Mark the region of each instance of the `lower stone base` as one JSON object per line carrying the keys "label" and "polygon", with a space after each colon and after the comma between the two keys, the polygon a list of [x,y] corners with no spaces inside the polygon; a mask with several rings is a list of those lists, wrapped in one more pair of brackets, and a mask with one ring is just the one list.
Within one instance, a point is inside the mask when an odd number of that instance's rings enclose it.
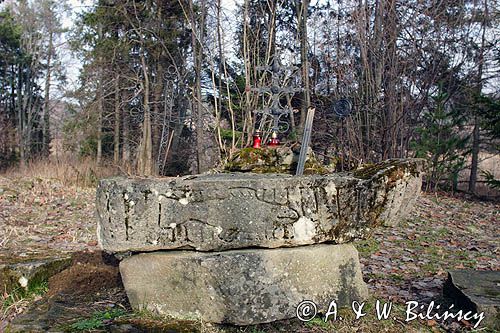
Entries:
{"label": "lower stone base", "polygon": [[297,305],[305,299],[317,303],[318,312],[324,312],[333,299],[339,306],[350,305],[352,301],[363,301],[368,295],[367,287],[362,279],[357,250],[351,245],[327,245],[323,244],[291,248],[267,249],[250,249],[208,253],[189,251],[170,251],[138,254],[125,259],[119,264],[124,285],[131,305],[136,310],[146,309],[155,313],[185,319],[200,319],[208,322],[244,325],[262,323],[295,317]]}

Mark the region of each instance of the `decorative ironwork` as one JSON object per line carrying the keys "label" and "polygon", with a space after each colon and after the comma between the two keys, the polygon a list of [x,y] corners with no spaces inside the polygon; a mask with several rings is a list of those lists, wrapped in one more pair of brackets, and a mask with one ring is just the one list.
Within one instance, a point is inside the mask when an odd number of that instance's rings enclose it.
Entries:
{"label": "decorative ironwork", "polygon": [[299,68],[292,66],[284,66],[280,64],[279,57],[274,56],[269,66],[260,66],[256,67],[257,70],[271,73],[271,82],[270,86],[263,86],[251,89],[251,91],[255,91],[262,95],[270,95],[270,103],[268,107],[263,107],[262,109],[253,111],[257,114],[261,114],[261,117],[258,129],[264,131],[264,128],[269,121],[269,117],[272,117],[272,124],[270,132],[275,132],[284,133],[288,131],[289,127],[289,123],[281,118],[288,116],[293,112],[291,107],[286,106],[282,106],[280,101],[284,96],[288,99],[297,92],[302,91],[302,89],[292,85],[288,86],[284,86],[285,82],[294,76]]}
{"label": "decorative ironwork", "polygon": [[333,106],[333,110],[335,114],[336,115],[341,118],[345,118],[349,116],[351,114],[352,110],[352,105],[350,101],[346,99],[341,99],[337,101],[336,101]]}

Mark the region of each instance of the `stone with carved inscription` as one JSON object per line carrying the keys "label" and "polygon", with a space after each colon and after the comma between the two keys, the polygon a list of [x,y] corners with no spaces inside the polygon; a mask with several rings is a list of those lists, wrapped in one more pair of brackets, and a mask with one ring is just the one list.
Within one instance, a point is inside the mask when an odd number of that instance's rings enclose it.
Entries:
{"label": "stone with carved inscription", "polygon": [[381,224],[394,225],[411,209],[420,191],[423,161],[418,159],[389,160],[379,164],[367,166],[350,173],[298,176],[276,174],[231,173],[170,178],[113,178],[101,180],[97,191],[98,237],[100,246],[105,250],[116,252],[135,251],[152,251],[164,249],[193,249],[201,251],[215,251],[253,247],[275,248],[288,247],[326,242],[343,243],[369,236],[373,229]]}

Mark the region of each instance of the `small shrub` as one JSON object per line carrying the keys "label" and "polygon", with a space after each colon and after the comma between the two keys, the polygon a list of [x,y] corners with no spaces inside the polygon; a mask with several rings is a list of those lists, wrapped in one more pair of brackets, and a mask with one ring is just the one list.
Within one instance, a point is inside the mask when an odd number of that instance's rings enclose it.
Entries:
{"label": "small shrub", "polygon": [[485,179],[486,183],[490,188],[495,189],[500,189],[500,181],[499,179],[495,179],[494,175],[491,172],[487,171],[482,171],[481,174]]}

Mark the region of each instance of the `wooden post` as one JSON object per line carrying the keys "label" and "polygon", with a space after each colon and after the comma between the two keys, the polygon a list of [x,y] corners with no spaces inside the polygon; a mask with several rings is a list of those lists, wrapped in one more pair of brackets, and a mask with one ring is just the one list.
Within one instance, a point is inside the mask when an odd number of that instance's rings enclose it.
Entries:
{"label": "wooden post", "polygon": [[309,108],[307,114],[306,122],[305,124],[302,142],[299,158],[298,164],[295,176],[299,176],[303,175],[307,153],[308,147],[310,142],[313,122],[315,110],[314,108]]}

